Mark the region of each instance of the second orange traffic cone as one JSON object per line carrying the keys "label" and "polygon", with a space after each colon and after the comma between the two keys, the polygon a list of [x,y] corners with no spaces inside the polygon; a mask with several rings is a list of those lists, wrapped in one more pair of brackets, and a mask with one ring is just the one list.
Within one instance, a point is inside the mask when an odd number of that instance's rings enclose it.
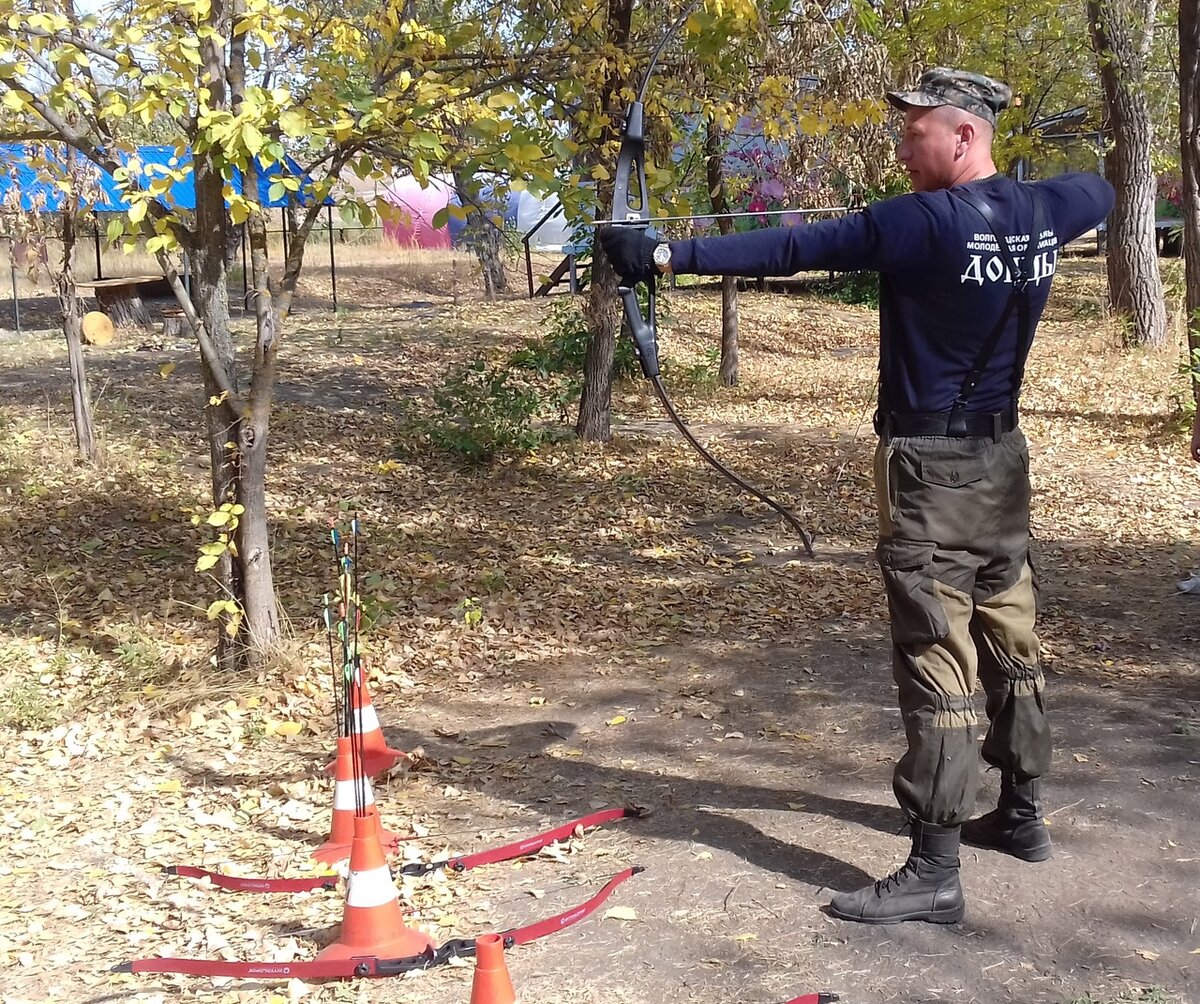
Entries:
{"label": "second orange traffic cone", "polygon": [[[389,747],[384,736],[366,684],[365,673],[360,668],[350,689],[352,704],[351,722],[353,731],[361,737],[364,767],[366,776],[373,777],[386,772],[407,755],[404,751]],[[332,774],[336,768],[336,761],[326,767],[326,772]]]}
{"label": "second orange traffic cone", "polygon": [[316,860],[329,865],[343,860],[350,856],[354,834],[354,821],[356,813],[355,784],[359,783],[364,787],[366,814],[375,816],[379,824],[379,833],[381,844],[386,852],[395,851],[400,839],[393,833],[383,828],[375,802],[370,782],[366,777],[357,783],[354,777],[352,740],[348,737],[338,737],[333,806],[330,833],[327,839],[311,856]]}
{"label": "second orange traffic cone", "polygon": [[472,985],[470,1004],[516,1004],[516,996],[505,961],[503,940],[500,935],[488,934],[476,938],[476,962]]}
{"label": "second orange traffic cone", "polygon": [[397,892],[385,859],[379,836],[378,815],[354,816],[354,829],[342,925],[337,939],[317,955],[318,960],[338,960],[364,956],[392,959],[421,955],[433,950],[433,942],[427,935],[405,924]]}

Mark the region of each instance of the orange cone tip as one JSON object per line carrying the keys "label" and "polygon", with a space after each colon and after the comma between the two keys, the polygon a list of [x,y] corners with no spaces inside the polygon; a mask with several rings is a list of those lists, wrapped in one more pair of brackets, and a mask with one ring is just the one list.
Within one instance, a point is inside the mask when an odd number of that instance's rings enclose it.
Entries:
{"label": "orange cone tip", "polygon": [[470,1004],[516,1004],[517,999],[505,961],[503,940],[498,934],[487,934],[476,939],[476,962],[472,985]]}
{"label": "orange cone tip", "polygon": [[[367,687],[364,673],[359,673],[351,688],[353,706],[352,727],[355,733],[361,736],[365,772],[368,777],[374,777],[386,772],[408,755],[403,751],[389,747],[384,736]],[[336,762],[326,766],[326,773],[334,773]]]}

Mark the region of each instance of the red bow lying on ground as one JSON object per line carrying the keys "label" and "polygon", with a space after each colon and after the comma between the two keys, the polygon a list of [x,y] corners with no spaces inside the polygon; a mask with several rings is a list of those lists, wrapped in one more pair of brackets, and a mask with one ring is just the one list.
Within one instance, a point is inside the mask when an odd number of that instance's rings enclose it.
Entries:
{"label": "red bow lying on ground", "polygon": [[[579,829],[587,829],[623,818],[641,818],[645,813],[641,810],[626,807],[601,810],[533,836],[495,848],[461,856],[425,862],[411,862],[399,868],[395,874],[414,876],[426,875],[443,869],[459,872],[536,853],[551,844],[568,838]],[[232,876],[187,865],[164,866],[166,874],[210,880],[215,886],[234,891],[269,893],[290,893],[335,888],[339,877],[335,872],[297,878],[263,878]]]}
{"label": "red bow lying on ground", "polygon": [[[136,960],[114,966],[111,971],[121,973],[175,973],[199,976],[268,979],[291,979],[311,980],[337,978],[393,976],[416,970],[424,970],[446,963],[452,958],[472,957],[475,953],[475,939],[454,939],[421,955],[397,959],[372,957],[272,963],[173,958],[160,958]],[[597,893],[584,903],[549,918],[501,933],[506,948],[528,943],[556,932],[574,924],[591,914],[625,881],[644,870],[641,866],[634,866],[613,876]],[[816,1004],[801,998],[789,1004]]]}

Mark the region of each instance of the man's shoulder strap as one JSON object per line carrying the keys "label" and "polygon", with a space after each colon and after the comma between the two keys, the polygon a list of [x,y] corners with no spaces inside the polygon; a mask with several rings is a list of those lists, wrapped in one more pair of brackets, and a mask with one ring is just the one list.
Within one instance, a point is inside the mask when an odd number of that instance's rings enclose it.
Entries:
{"label": "man's shoulder strap", "polygon": [[956,422],[967,412],[967,406],[1006,328],[1014,309],[1018,312],[1017,366],[1013,383],[1015,397],[1019,392],[1024,370],[1024,363],[1033,335],[1031,319],[1032,311],[1028,287],[1037,253],[1040,236],[1046,229],[1046,215],[1042,198],[1029,185],[1019,184],[1017,189],[1026,193],[1032,206],[1028,239],[1020,263],[1000,231],[992,205],[979,192],[951,191],[952,196],[973,209],[982,219],[995,240],[999,255],[1005,266],[1012,283],[1010,296],[992,331],[982,344],[976,358],[961,387],[952,409],[949,425],[953,431]]}

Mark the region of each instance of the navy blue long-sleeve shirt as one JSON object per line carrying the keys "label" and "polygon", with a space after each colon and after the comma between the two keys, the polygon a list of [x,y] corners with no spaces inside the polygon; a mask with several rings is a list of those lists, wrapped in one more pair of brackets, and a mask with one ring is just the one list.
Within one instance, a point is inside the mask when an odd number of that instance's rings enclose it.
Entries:
{"label": "navy blue long-sleeve shirt", "polygon": [[[1057,263],[1059,247],[1100,223],[1113,207],[1113,190],[1105,180],[1093,174],[1070,174],[1024,186],[999,174],[954,189],[905,195],[881,201],[858,213],[809,225],[785,226],[733,235],[671,242],[673,271],[683,274],[758,276],[788,276],[802,270],[870,270],[880,272],[880,362],[882,407],[903,414],[949,411],[983,344],[998,322],[1010,298],[1012,279],[980,214],[950,193],[958,191],[986,200],[993,207],[998,235],[1007,240],[1018,267],[1030,276],[1030,321],[1035,326],[1044,308]],[[1018,359],[1018,312],[1014,310],[968,407],[971,412],[995,412],[1007,407],[1021,389],[1014,385],[1025,359]],[[1027,263],[1033,221],[1030,194],[1029,188],[1043,201],[1046,229],[1034,243],[1034,262]]]}

